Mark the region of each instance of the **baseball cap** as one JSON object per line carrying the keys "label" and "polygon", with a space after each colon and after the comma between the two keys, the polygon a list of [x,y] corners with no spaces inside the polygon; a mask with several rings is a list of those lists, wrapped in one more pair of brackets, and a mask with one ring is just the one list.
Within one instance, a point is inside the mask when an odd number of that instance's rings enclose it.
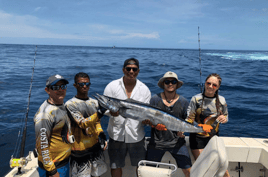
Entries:
{"label": "baseball cap", "polygon": [[64,81],[66,85],[67,84],[70,83],[62,76],[58,74],[55,75],[51,76],[47,79],[46,83],[46,87],[55,85],[56,83],[60,81]]}
{"label": "baseball cap", "polygon": [[139,61],[137,59],[133,58],[130,58],[126,60],[125,61],[123,66],[124,68],[128,65],[136,65],[139,69]]}

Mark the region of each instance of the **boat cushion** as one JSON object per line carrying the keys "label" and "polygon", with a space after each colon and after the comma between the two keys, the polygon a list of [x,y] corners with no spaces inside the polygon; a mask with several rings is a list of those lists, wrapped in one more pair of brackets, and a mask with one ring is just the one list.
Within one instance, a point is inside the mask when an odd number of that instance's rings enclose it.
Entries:
{"label": "boat cushion", "polygon": [[138,165],[138,177],[172,177],[172,176],[175,172],[177,169],[176,165],[167,163],[156,162],[144,160],[141,160]]}
{"label": "boat cushion", "polygon": [[190,176],[193,177],[211,177],[213,176],[218,177],[223,176],[228,167],[228,160],[224,142],[222,139],[217,136],[213,136],[207,145],[197,159],[193,165],[190,172]]}
{"label": "boat cushion", "polygon": [[172,173],[172,170],[171,169],[159,168],[147,166],[139,166],[138,171],[138,177],[171,177]]}

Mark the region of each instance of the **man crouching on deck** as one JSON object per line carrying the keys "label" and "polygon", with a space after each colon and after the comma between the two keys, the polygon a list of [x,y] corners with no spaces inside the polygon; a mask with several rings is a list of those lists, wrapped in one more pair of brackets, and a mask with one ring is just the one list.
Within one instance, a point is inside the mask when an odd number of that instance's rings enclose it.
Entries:
{"label": "man crouching on deck", "polygon": [[[110,117],[108,127],[108,133],[110,138],[108,145],[108,152],[110,161],[111,173],[112,177],[122,177],[122,169],[125,165],[125,158],[128,151],[130,156],[132,166],[138,166],[138,162],[145,159],[146,150],[145,149],[145,138],[144,125],[140,122],[136,120],[125,118],[119,115],[119,112],[114,113],[110,112]],[[129,98],[142,102],[149,103],[151,96],[150,91],[146,85],[137,79],[138,74],[140,70],[139,67],[139,61],[133,57],[129,59],[125,60],[123,67],[124,76],[121,78],[113,81],[107,85],[104,91],[104,95],[120,99],[125,100]]]}
{"label": "man crouching on deck", "polygon": [[[99,176],[107,171],[107,167],[104,161],[103,153],[102,151],[106,149],[107,144],[105,135],[101,126],[100,121],[102,114],[99,110],[100,108],[97,100],[88,97],[88,92],[91,84],[88,74],[81,72],[75,75],[73,84],[77,91],[76,96],[67,101],[65,105],[67,106],[69,116],[72,121],[72,131],[74,134],[76,140],[72,147],[70,162],[70,176],[73,177],[83,176],[84,177]],[[100,148],[102,144],[103,148]]]}
{"label": "man crouching on deck", "polygon": [[57,74],[57,75],[50,76],[46,82],[46,86],[45,90],[50,97],[45,101],[43,103],[35,115],[34,119],[36,139],[36,147],[38,154],[38,164],[39,166],[38,171],[40,177],[69,177],[69,157],[71,153],[71,143],[75,142],[71,133],[70,121],[67,114],[67,111],[63,103],[65,98],[68,81],[61,76]]}

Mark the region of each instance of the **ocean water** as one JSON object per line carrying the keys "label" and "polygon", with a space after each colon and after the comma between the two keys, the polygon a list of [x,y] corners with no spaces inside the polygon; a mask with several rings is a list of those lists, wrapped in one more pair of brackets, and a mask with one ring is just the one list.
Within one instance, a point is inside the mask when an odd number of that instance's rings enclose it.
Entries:
{"label": "ocean water", "polygon": [[[56,74],[62,75],[71,82],[69,83],[65,102],[77,93],[72,85],[74,76],[78,72],[85,72],[90,75],[92,84],[90,90],[90,96],[96,92],[102,94],[106,85],[113,80],[122,77],[122,66],[125,59],[132,57],[139,59],[140,63],[140,72],[138,78],[148,86],[151,91],[152,95],[162,91],[156,84],[166,71],[173,71],[177,73],[179,78],[185,84],[176,91],[190,101],[191,97],[200,92],[200,73],[199,50],[173,49],[152,49],[130,48],[115,48],[72,46],[48,46],[43,45],[37,46],[36,58],[34,67],[35,50],[36,46],[32,45],[6,45],[2,44],[0,47],[0,59],[1,63],[0,68],[1,73],[0,82],[0,156],[1,160],[0,169],[0,177],[10,171],[9,162],[11,155],[18,156],[18,153],[15,148],[20,142],[18,140],[24,124],[28,101],[32,69],[34,66],[33,86],[31,92],[29,112],[27,127],[27,137],[25,151],[26,156],[28,151],[34,149],[35,141],[35,137],[33,119],[35,113],[44,100],[49,97],[44,90],[46,79],[50,76]],[[220,95],[224,96],[228,104],[229,116],[229,123],[220,126],[220,135],[231,137],[235,136],[242,137],[268,138],[268,70],[268,51],[244,51],[222,50],[201,50],[201,68],[202,74],[201,81],[204,82],[207,75],[215,72],[221,75],[222,79],[222,84],[220,88]],[[101,122],[104,130],[107,129],[108,118],[104,117]],[[149,127],[146,130],[146,135],[150,136]]]}

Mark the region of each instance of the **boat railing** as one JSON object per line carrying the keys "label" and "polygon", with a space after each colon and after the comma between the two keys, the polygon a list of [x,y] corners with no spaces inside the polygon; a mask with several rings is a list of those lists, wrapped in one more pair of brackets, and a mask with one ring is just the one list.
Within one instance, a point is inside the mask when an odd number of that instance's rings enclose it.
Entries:
{"label": "boat railing", "polygon": [[138,163],[138,176],[141,177],[159,177],[157,176],[165,177],[169,177],[176,173],[177,167],[177,166],[173,164],[167,163],[156,162],[144,160],[143,160]]}

